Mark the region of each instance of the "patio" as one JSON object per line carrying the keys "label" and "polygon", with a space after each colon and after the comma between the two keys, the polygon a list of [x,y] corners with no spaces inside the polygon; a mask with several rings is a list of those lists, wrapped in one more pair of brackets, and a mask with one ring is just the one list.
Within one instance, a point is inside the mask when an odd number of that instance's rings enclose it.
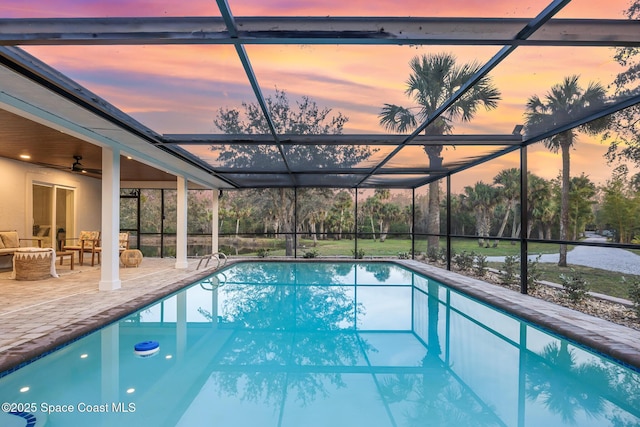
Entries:
{"label": "patio", "polygon": [[212,268],[196,270],[199,260],[190,258],[186,269],[175,269],[175,259],[163,258],[145,258],[139,268],[120,268],[122,287],[118,291],[100,292],[97,285],[100,279],[100,266],[76,265],[72,272],[68,261],[62,266],[57,263],[56,268],[60,277],[34,281],[17,281],[9,278],[11,270],[0,272],[0,352],[0,372],[31,359],[48,350],[95,329],[209,274]]}

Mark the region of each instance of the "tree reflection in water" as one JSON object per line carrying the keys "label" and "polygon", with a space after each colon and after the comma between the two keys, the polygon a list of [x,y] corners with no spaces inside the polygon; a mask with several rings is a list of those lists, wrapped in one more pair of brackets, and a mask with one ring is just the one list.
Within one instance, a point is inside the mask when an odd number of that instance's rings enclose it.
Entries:
{"label": "tree reflection in water", "polygon": [[[385,285],[394,286],[390,277],[398,277],[389,264],[325,263],[273,263],[247,264],[242,268],[225,270],[225,284],[217,288],[219,307],[216,323],[219,328],[231,331],[230,338],[213,360],[211,378],[219,395],[268,406],[281,417],[288,402],[307,408],[315,401],[327,400],[319,404],[323,410],[332,410],[340,388],[350,395],[373,392],[378,399],[394,426],[507,426],[502,418],[514,410],[503,406],[515,398],[488,394],[486,389],[474,390],[469,386],[477,381],[472,372],[474,368],[493,367],[491,363],[475,360],[468,366],[448,364],[450,359],[461,360],[452,350],[463,348],[461,344],[452,345],[453,336],[439,337],[444,332],[449,333],[452,308],[440,296],[442,289],[438,282],[430,280],[415,288],[411,302],[414,306],[413,321],[420,323],[418,330],[401,330],[366,331],[358,329],[365,315],[365,308],[358,300],[357,282],[370,287],[373,276]],[[511,359],[516,365],[504,365],[505,372],[520,371],[522,380],[520,398],[531,403],[518,408],[518,419],[524,421],[532,415],[538,420],[556,416],[566,425],[576,424],[587,418],[596,423],[608,420],[604,425],[628,427],[638,424],[640,379],[637,374],[615,363],[579,355],[563,340],[552,341],[538,354],[531,351],[525,339],[521,342],[499,341],[508,354],[517,345],[520,358]],[[419,343],[416,352],[411,353],[408,348],[394,348],[396,341],[386,338],[406,334]],[[475,346],[473,329],[467,332],[465,345]],[[410,354],[413,359],[395,363],[394,358]],[[370,363],[374,353],[379,351],[380,363]],[[376,337],[376,349],[365,337]],[[356,276],[364,271],[365,280]],[[469,322],[471,328],[479,328],[475,323]],[[393,317],[397,312],[382,313]],[[415,300],[415,293],[423,296]]]}
{"label": "tree reflection in water", "polygon": [[234,274],[227,273],[227,284],[217,289],[222,303],[219,318],[220,327],[231,326],[236,330],[231,347],[221,355],[218,361],[219,365],[234,366],[227,371],[214,373],[221,394],[236,396],[240,399],[255,402],[260,401],[277,407],[289,392],[303,405],[319,396],[327,396],[326,384],[341,388],[345,386],[340,374],[327,369],[324,373],[298,372],[302,367],[355,366],[362,358],[363,350],[372,351],[371,347],[355,333],[355,325],[364,308],[354,300],[354,286],[345,286],[340,279],[351,274],[354,268],[354,264],[335,264],[311,263],[291,266],[286,264],[271,263],[267,266],[257,265],[234,270]]}
{"label": "tree reflection in water", "polygon": [[[530,401],[538,401],[552,413],[560,416],[564,423],[576,424],[579,413],[584,413],[588,418],[595,419],[604,416],[612,421],[613,426],[639,425],[634,421],[630,425],[623,421],[624,417],[620,412],[620,407],[638,408],[639,399],[637,393],[640,386],[637,375],[630,375],[629,371],[611,363],[607,365],[591,361],[578,363],[574,350],[570,349],[566,340],[547,344],[539,354],[529,354],[527,361],[527,373],[526,396]],[[617,407],[613,409],[613,414],[608,413],[608,401],[615,402]]]}
{"label": "tree reflection in water", "polygon": [[390,267],[388,264],[380,263],[372,263],[365,265],[365,271],[372,273],[377,280],[381,282],[384,282],[389,279],[390,275]]}
{"label": "tree reflection in water", "polygon": [[438,298],[439,285],[431,280],[428,285],[427,305],[428,309],[428,334],[427,353],[420,363],[422,374],[416,375],[397,374],[382,377],[380,389],[383,398],[390,404],[398,403],[404,407],[403,413],[407,426],[423,426],[427,425],[440,426],[488,426],[501,425],[493,413],[486,407],[479,404],[475,396],[452,376],[449,368],[441,358],[441,351],[438,325],[440,317],[440,302]]}

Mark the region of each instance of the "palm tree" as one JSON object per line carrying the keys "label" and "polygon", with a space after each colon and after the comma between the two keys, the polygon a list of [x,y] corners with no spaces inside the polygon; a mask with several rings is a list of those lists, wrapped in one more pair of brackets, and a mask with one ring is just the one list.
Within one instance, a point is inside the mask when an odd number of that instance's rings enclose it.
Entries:
{"label": "palm tree", "polygon": [[[565,78],[562,83],[554,85],[543,99],[535,95],[528,99],[525,115],[525,132],[530,136],[571,123],[586,116],[589,112],[602,107],[605,103],[606,90],[600,83],[590,82],[587,88],[583,89],[578,82],[579,76],[573,75]],[[544,140],[545,147],[555,153],[560,151],[562,156],[562,175],[560,221],[560,240],[567,240],[569,221],[570,158],[570,151],[577,139],[577,132],[582,132],[588,134],[596,134],[606,129],[609,121],[605,118],[593,121],[557,134]],[[559,266],[566,268],[567,244],[560,244],[560,251]]]}
{"label": "palm tree", "polygon": [[[405,94],[418,104],[416,113],[413,109],[385,103],[379,116],[380,122],[387,130],[401,132],[411,131],[430,116],[480,69],[480,65],[474,62],[458,65],[454,56],[448,53],[417,56],[410,61],[411,74],[408,79]],[[456,101],[441,115],[432,122],[425,130],[425,135],[440,135],[452,133],[454,120],[470,121],[481,105],[488,110],[495,108],[500,98],[500,93],[489,77],[485,76]],[[437,250],[439,245],[440,219],[440,191],[438,181],[429,184],[428,221],[427,226],[429,251]],[[441,169],[443,164],[442,145],[425,145],[423,148],[427,155],[432,169]]]}
{"label": "palm tree", "polygon": [[341,240],[343,232],[346,229],[352,232],[350,228],[353,224],[353,200],[352,196],[349,192],[342,190],[335,195],[333,203],[331,207],[329,219],[334,236],[337,240]]}
{"label": "palm tree", "polygon": [[[526,233],[526,237],[530,238],[531,232],[534,226],[538,223],[538,228],[539,238],[550,240],[551,223],[552,223],[557,211],[555,201],[552,196],[551,182],[528,171],[528,193],[527,197],[528,213],[528,221]],[[545,237],[545,231],[549,232]]]}
{"label": "palm tree", "polygon": [[489,241],[488,239],[490,232],[491,221],[497,201],[496,192],[495,188],[479,180],[474,186],[467,186],[464,188],[463,201],[464,205],[474,212],[476,223],[476,232],[478,236],[478,243],[480,247],[489,247]]}
{"label": "palm tree", "polygon": [[520,195],[520,170],[517,168],[509,168],[501,171],[493,178],[494,184],[500,185],[500,195],[504,200],[506,204],[505,209],[505,213],[499,230],[497,236],[498,238],[502,237],[508,220],[509,214],[513,212],[512,219],[512,228],[511,237],[513,238],[517,237],[517,230],[516,226],[517,218],[517,208]]}
{"label": "palm tree", "polygon": [[372,238],[375,243],[376,239],[376,229],[375,224],[378,220],[380,212],[382,208],[382,204],[381,199],[374,195],[375,196],[368,197],[363,205],[361,213],[366,219],[368,216],[371,232]]}
{"label": "palm tree", "polygon": [[593,206],[597,203],[594,199],[597,192],[596,185],[583,173],[578,177],[572,177],[570,183],[570,207],[569,219],[572,230],[571,235],[572,239],[576,240],[579,235],[584,235],[586,225],[594,219],[593,210]]}

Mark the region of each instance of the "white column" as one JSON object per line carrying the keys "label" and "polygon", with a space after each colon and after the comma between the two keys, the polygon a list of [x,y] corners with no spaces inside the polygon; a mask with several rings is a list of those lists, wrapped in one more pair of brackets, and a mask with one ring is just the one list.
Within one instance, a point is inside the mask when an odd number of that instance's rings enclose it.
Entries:
{"label": "white column", "polygon": [[177,176],[177,206],[176,249],[176,259],[175,268],[180,269],[184,269],[188,268],[187,253],[187,181],[183,176]]}
{"label": "white column", "polygon": [[120,150],[107,147],[103,147],[102,152],[102,174],[101,243],[102,250],[101,257],[101,279],[99,283],[99,290],[103,291],[119,289],[121,286],[121,281],[119,277],[119,261],[118,238],[120,220],[119,216],[120,188]]}
{"label": "white column", "polygon": [[211,226],[212,232],[212,248],[211,253],[216,253],[219,249],[219,190],[214,188],[212,191],[212,222]]}

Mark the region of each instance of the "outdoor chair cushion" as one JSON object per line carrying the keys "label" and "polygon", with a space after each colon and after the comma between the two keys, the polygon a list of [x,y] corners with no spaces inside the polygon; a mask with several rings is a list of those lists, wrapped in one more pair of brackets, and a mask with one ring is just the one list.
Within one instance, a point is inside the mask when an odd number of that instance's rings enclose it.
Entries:
{"label": "outdoor chair cushion", "polygon": [[72,249],[79,250],[83,249],[90,252],[94,245],[94,241],[98,246],[98,241],[100,237],[100,231],[81,231],[78,239],[66,239],[76,241],[76,243],[64,245],[64,249]]}
{"label": "outdoor chair cushion", "polygon": [[63,250],[68,251],[79,251],[79,259],[80,265],[83,265],[84,253],[92,252],[92,267],[94,263],[95,254],[100,252],[100,231],[81,231],[79,238],[65,239],[67,240],[76,241],[72,244],[66,244],[63,246]]}
{"label": "outdoor chair cushion", "polygon": [[119,251],[121,252],[125,250],[129,249],[129,232],[122,232],[120,233],[119,234]]}
{"label": "outdoor chair cushion", "polygon": [[[17,249],[21,247],[21,241],[32,241],[37,239],[26,238],[24,239],[19,238],[18,231],[0,231],[0,256],[7,255],[13,255]],[[40,242],[38,240],[38,246],[40,246]]]}

